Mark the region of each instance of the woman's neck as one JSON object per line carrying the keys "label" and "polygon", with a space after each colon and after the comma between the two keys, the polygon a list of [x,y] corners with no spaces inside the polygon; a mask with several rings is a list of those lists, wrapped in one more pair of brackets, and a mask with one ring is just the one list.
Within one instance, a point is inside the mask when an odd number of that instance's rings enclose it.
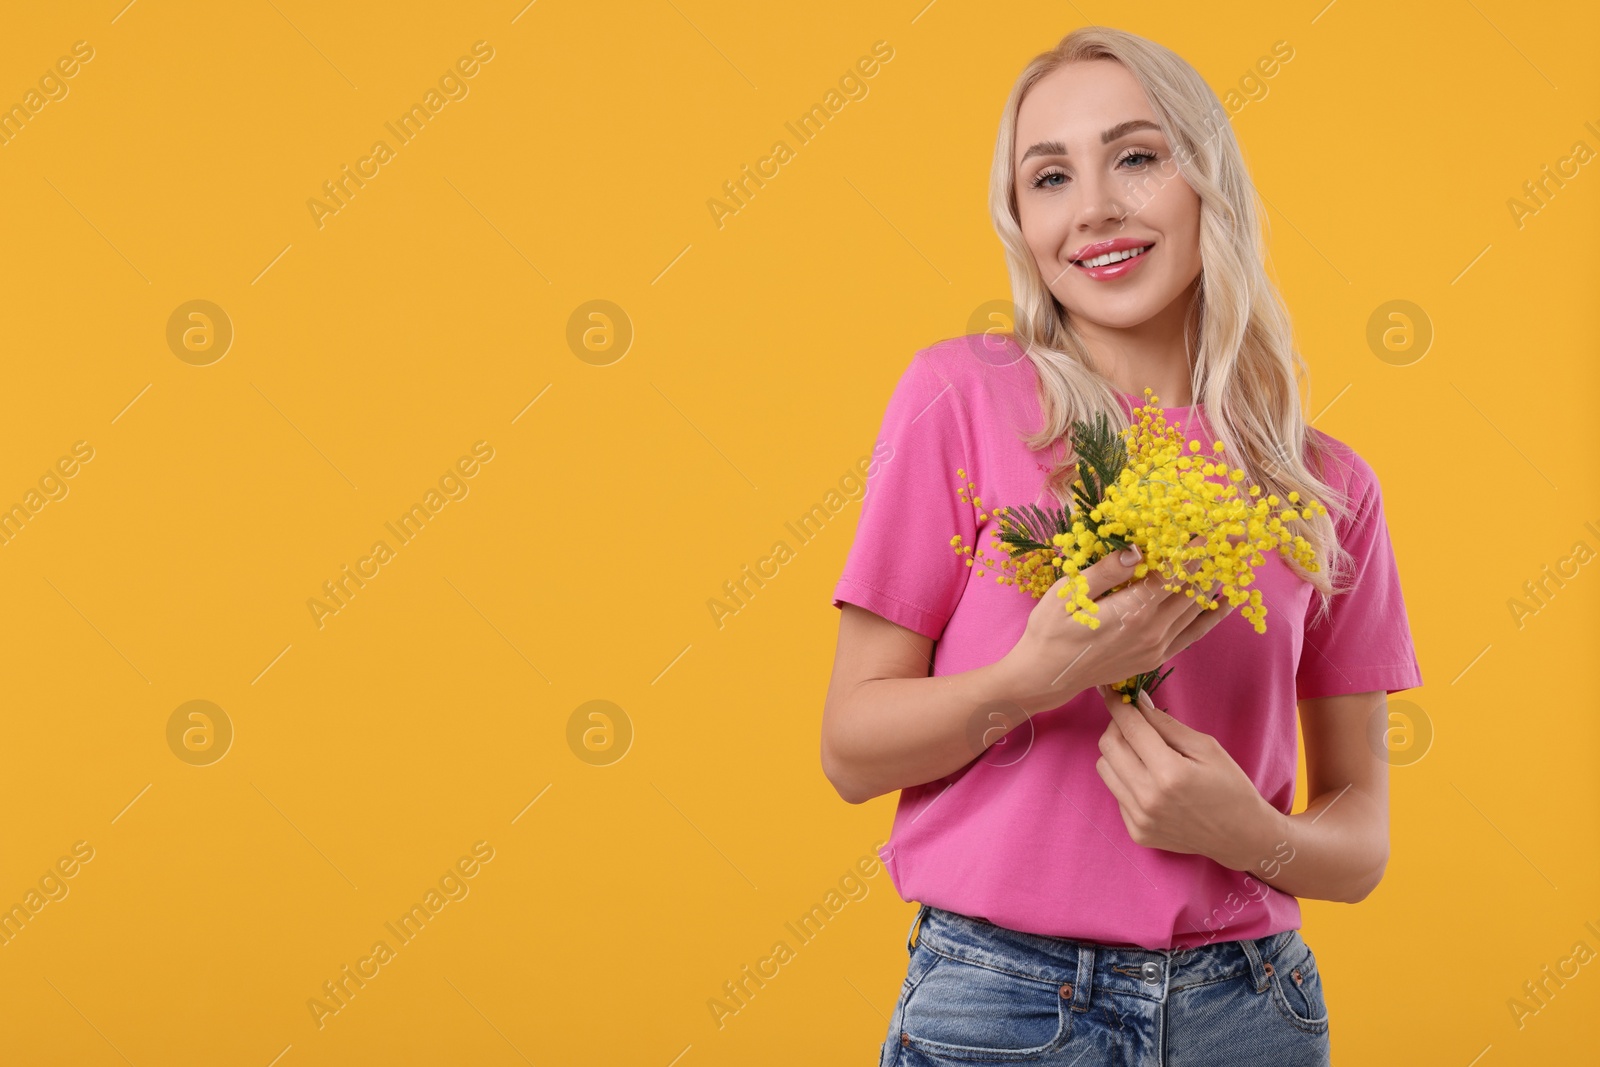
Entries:
{"label": "woman's neck", "polygon": [[1198,339],[1184,336],[1190,295],[1187,291],[1159,314],[1132,327],[1110,327],[1076,318],[1071,324],[1087,349],[1095,369],[1121,392],[1136,397],[1142,404],[1144,388],[1150,388],[1164,407],[1188,407],[1195,403],[1191,388],[1190,352]]}

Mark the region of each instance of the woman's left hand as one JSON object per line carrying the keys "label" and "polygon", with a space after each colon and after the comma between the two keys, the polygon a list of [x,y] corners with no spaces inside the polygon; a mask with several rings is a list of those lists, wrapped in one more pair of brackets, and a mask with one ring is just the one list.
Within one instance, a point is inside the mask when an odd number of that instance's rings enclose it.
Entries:
{"label": "woman's left hand", "polygon": [[1112,717],[1100,740],[1101,757],[1095,767],[1116,799],[1130,837],[1140,845],[1174,852],[1204,855],[1233,870],[1253,870],[1262,856],[1270,854],[1283,814],[1271,806],[1215,737],[1187,726],[1153,705],[1142,691],[1139,706],[1124,702],[1121,693],[1104,684],[1098,687]]}

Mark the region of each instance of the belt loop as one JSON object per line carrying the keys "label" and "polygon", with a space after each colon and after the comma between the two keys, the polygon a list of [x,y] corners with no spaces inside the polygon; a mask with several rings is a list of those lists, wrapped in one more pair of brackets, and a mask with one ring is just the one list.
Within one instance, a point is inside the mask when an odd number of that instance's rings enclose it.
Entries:
{"label": "belt loop", "polygon": [[1247,959],[1256,993],[1265,992],[1268,987],[1268,965],[1263,962],[1260,944],[1270,941],[1272,934],[1265,939],[1242,939],[1238,942]]}
{"label": "belt loop", "polygon": [[1095,945],[1089,942],[1078,942],[1078,969],[1073,988],[1071,1010],[1082,1013],[1090,1010],[1095,960]]}
{"label": "belt loop", "polygon": [[908,956],[913,953],[920,930],[921,923],[929,909],[929,905],[924,903],[919,906],[908,932],[907,943]]}

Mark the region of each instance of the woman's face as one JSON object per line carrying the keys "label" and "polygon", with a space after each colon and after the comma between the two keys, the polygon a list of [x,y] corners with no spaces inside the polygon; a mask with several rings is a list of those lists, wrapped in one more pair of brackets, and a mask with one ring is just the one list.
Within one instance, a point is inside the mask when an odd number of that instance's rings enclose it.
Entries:
{"label": "woman's face", "polygon": [[[1171,309],[1180,322],[1187,305],[1186,293],[1200,276],[1199,197],[1178,172],[1177,163],[1137,80],[1119,63],[1108,59],[1067,64],[1036,82],[1020,104],[1016,143],[1016,196],[1022,233],[1050,290],[1073,318],[1116,329],[1133,328]],[[1144,250],[1118,263],[1104,263],[1096,257],[1111,251],[1126,256],[1129,248]]]}

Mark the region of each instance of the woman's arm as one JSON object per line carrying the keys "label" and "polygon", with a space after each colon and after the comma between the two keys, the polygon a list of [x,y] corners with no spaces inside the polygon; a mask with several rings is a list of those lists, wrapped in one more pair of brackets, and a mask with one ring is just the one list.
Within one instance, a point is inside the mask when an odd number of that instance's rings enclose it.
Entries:
{"label": "woman's arm", "polygon": [[1131,839],[1143,846],[1203,855],[1295,896],[1355,903],[1367,896],[1381,879],[1388,858],[1387,760],[1368,747],[1368,724],[1384,705],[1386,693],[1378,692],[1303,700],[1299,705],[1307,752],[1309,804],[1304,812],[1288,816],[1271,805],[1214,736],[1193,729],[1146,700],[1137,707],[1123,703],[1120,695],[1101,687],[1111,719],[1100,739],[1102,757],[1095,766],[1115,796]]}
{"label": "woman's arm", "polygon": [[1262,824],[1244,855],[1227,866],[1247,872],[1280,890],[1298,897],[1357,903],[1369,895],[1382,879],[1389,853],[1388,760],[1370,748],[1369,723],[1386,705],[1387,693],[1381,691],[1303,700],[1298,703],[1305,746],[1310,801],[1304,811],[1289,816],[1267,805]]}
{"label": "woman's arm", "polygon": [[[1009,699],[1000,663],[952,675],[930,676],[933,640],[852,603],[843,603],[832,679],[824,707],[821,740],[821,767],[842,798],[853,805],[905,786],[936,780],[964,766],[983,751],[974,747],[968,731],[977,708]],[[1019,725],[1021,716],[1016,714],[1008,726]]]}
{"label": "woman's arm", "polygon": [[1090,597],[1097,599],[1101,626],[1092,630],[1070,617],[1060,595],[1071,579],[1061,577],[1030,611],[1024,634],[1013,648],[994,664],[950,675],[929,676],[933,640],[855,604],[843,602],[837,651],[823,715],[820,758],[824,772],[844,800],[858,804],[891,791],[933,781],[959,770],[1029,716],[1060,707],[1099,681],[1119,680],[1156,667],[1207,632],[1231,612],[1231,606],[1203,612],[1194,599],[1163,588],[1165,580],[1155,571],[1135,581],[1138,553],[1103,558],[1083,571]]}

